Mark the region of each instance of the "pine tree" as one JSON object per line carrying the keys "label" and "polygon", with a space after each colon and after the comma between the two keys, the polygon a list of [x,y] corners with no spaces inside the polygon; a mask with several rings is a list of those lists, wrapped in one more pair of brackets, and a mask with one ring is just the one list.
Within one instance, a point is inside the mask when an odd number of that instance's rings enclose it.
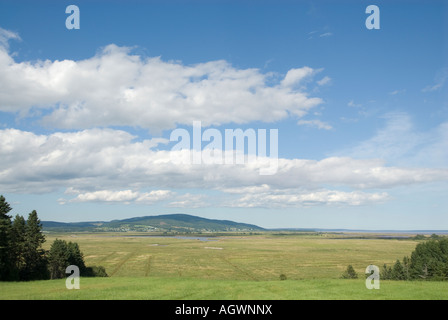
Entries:
{"label": "pine tree", "polygon": [[33,210],[29,215],[26,225],[25,237],[26,249],[24,253],[25,266],[23,274],[25,280],[34,280],[47,278],[47,263],[45,254],[45,250],[42,249],[42,246],[45,241],[45,238],[42,232],[42,225],[39,219],[35,210]]}
{"label": "pine tree", "polygon": [[442,280],[446,279],[448,272],[448,239],[441,239],[439,240],[429,240],[418,244],[415,248],[411,255],[410,272],[412,279],[438,280]]}
{"label": "pine tree", "polygon": [[385,264],[384,263],[382,270],[380,272],[380,279],[385,280],[390,280],[392,277],[392,269]]}
{"label": "pine tree", "polygon": [[68,265],[70,265],[68,261],[69,259],[69,252],[67,247],[67,243],[63,240],[55,239],[50,248],[48,255],[48,265],[51,279],[57,279],[65,277],[65,271]]}
{"label": "pine tree", "polygon": [[3,195],[0,195],[0,280],[10,280],[12,275],[11,275],[13,268],[13,261],[11,261],[11,255],[9,251],[9,248],[11,244],[11,218],[8,214],[12,209],[5,199]]}
{"label": "pine tree", "polygon": [[391,272],[391,279],[396,280],[404,280],[405,278],[405,274],[403,266],[399,260],[396,260]]}
{"label": "pine tree", "polygon": [[82,252],[80,251],[78,243],[68,242],[67,247],[69,254],[69,256],[68,261],[69,265],[75,265],[79,268],[81,276],[85,273],[86,269]]}
{"label": "pine tree", "polygon": [[354,269],[352,265],[348,265],[348,266],[346,270],[342,275],[342,278],[345,279],[357,279],[358,277],[358,276]]}
{"label": "pine tree", "polygon": [[78,267],[81,275],[87,275],[88,269],[85,265],[82,252],[81,252],[77,243],[69,242],[68,243],[64,240],[56,239],[52,244],[50,250],[48,254],[48,258],[50,274],[51,278],[54,279],[62,278],[66,276],[65,272],[66,268],[70,265],[74,265]]}
{"label": "pine tree", "polygon": [[413,252],[412,252],[410,260],[410,275],[412,279],[439,280],[446,280],[448,275],[448,239],[445,238],[437,240],[429,240],[418,244]]}
{"label": "pine tree", "polygon": [[403,263],[404,279],[406,280],[410,280],[410,266],[411,262],[409,257],[405,256],[403,259]]}
{"label": "pine tree", "polygon": [[25,239],[26,231],[26,222],[23,216],[16,215],[11,228],[11,245],[10,247],[11,259],[14,263],[14,273],[13,280],[21,280],[21,275],[25,267],[25,259],[26,243]]}

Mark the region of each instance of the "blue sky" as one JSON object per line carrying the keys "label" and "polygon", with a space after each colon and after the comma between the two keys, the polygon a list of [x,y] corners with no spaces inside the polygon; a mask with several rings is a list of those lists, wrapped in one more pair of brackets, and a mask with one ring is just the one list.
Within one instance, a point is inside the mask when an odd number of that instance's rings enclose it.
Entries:
{"label": "blue sky", "polygon": [[[13,214],[26,214],[35,208],[42,220],[69,221],[108,220],[137,216],[181,212],[212,218],[236,220],[271,227],[393,229],[448,229],[447,194],[448,186],[448,5],[441,1],[242,1],[0,1],[0,160],[0,192],[14,208]],[[177,128],[191,129],[193,121],[201,121],[204,129],[215,128],[224,134],[226,129],[278,129],[279,168],[275,175],[260,176],[251,165],[177,165],[171,161],[173,153],[169,134]],[[365,27],[366,6],[376,4],[380,10],[380,30],[370,30]],[[76,4],[80,11],[80,30],[68,30],[65,25],[67,5]]]}

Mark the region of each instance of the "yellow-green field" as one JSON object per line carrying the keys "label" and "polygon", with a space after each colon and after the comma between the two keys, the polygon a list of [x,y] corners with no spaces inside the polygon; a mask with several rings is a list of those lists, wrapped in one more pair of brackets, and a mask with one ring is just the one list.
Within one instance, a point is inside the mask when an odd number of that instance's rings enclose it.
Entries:
{"label": "yellow-green field", "polygon": [[[327,235],[295,236],[276,236],[268,234],[264,235],[219,237],[214,241],[187,240],[183,239],[156,237],[131,237],[120,234],[102,235],[98,233],[88,235],[62,235],[57,237],[69,241],[77,242],[82,250],[87,265],[101,265],[105,267],[108,274],[113,277],[179,277],[227,280],[278,280],[281,273],[291,280],[306,279],[338,279],[349,264],[353,265],[357,272],[362,273],[370,263],[381,267],[384,263],[391,264],[412,252],[418,242],[406,240],[351,239],[331,238]],[[47,236],[47,247],[57,236]]]}
{"label": "yellow-green field", "polygon": [[[0,283],[0,299],[448,299],[448,282],[382,281],[380,290],[367,290],[364,283],[364,269],[371,264],[381,267],[385,262],[389,265],[411,253],[418,242],[410,240],[336,238],[328,234],[279,236],[267,233],[263,235],[218,237],[211,241],[169,238],[130,237],[117,234],[73,234],[47,235],[46,249],[57,238],[78,243],[88,266],[104,266],[110,278],[81,278],[81,290],[66,290],[65,280],[52,280],[21,283]],[[344,280],[339,277],[350,263],[361,277],[357,280]],[[279,280],[282,274],[286,276],[286,280]]]}

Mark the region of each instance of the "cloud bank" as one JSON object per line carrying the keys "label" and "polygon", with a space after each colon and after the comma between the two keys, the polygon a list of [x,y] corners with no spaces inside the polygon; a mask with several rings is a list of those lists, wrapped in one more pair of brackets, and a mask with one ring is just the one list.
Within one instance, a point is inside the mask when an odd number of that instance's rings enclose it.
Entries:
{"label": "cloud bank", "polygon": [[108,45],[91,58],[79,61],[68,60],[58,61],[16,62],[10,54],[6,45],[8,39],[14,38],[15,34],[4,31],[0,33],[0,111],[11,112],[26,116],[37,110],[45,114],[40,120],[42,124],[53,128],[74,129],[115,126],[131,126],[145,128],[155,131],[174,128],[178,125],[191,125],[193,121],[201,121],[206,126],[233,123],[242,124],[254,121],[273,122],[292,116],[301,118],[310,109],[322,103],[322,98],[311,97],[305,91],[302,83],[305,78],[310,79],[315,72],[312,68],[306,67],[289,70],[283,79],[277,80],[272,73],[262,73],[257,69],[238,69],[223,60],[187,65],[173,61],[164,61],[159,57],[143,57],[132,54],[130,48]]}
{"label": "cloud bank", "polygon": [[[400,186],[448,180],[448,169],[412,168],[390,167],[378,159],[357,159],[346,157],[331,157],[320,160],[294,159],[279,158],[277,174],[270,176],[258,175],[263,162],[224,165],[218,164],[179,164],[172,161],[180,151],[159,150],[158,146],[167,142],[162,139],[137,141],[134,136],[125,131],[110,129],[90,129],[74,132],[41,135],[15,129],[0,130],[0,156],[2,163],[0,170],[0,189],[15,193],[46,193],[64,189],[71,197],[60,202],[86,202],[90,201],[148,203],[170,200],[172,206],[185,204],[207,206],[207,196],[195,199],[184,194],[189,189],[212,190],[221,194],[223,198],[221,205],[246,207],[261,206],[297,206],[311,204],[337,204],[356,205],[385,201],[390,197],[384,190]],[[233,200],[228,203],[228,196]]]}

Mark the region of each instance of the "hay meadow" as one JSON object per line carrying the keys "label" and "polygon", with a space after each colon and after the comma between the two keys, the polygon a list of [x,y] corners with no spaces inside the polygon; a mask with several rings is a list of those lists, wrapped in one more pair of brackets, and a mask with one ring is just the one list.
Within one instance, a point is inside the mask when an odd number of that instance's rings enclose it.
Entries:
{"label": "hay meadow", "polygon": [[[104,266],[109,276],[105,278],[80,278],[80,290],[67,290],[64,279],[23,282],[0,282],[0,299],[148,299],[152,300],[213,299],[226,300],[243,299],[312,299],[422,299],[435,300],[448,298],[448,282],[424,281],[380,281],[380,289],[368,290],[365,285],[365,268],[371,264],[381,266],[385,263],[391,265],[398,259],[411,254],[418,241],[410,239],[385,239],[353,234],[349,235],[325,233],[278,233],[268,232],[259,234],[205,235],[186,237],[147,236],[147,234],[107,233],[73,233],[47,234],[45,246],[49,246],[54,239],[61,239],[78,243],[83,253],[86,266]],[[341,279],[341,275],[349,264],[358,272],[359,279]]]}

